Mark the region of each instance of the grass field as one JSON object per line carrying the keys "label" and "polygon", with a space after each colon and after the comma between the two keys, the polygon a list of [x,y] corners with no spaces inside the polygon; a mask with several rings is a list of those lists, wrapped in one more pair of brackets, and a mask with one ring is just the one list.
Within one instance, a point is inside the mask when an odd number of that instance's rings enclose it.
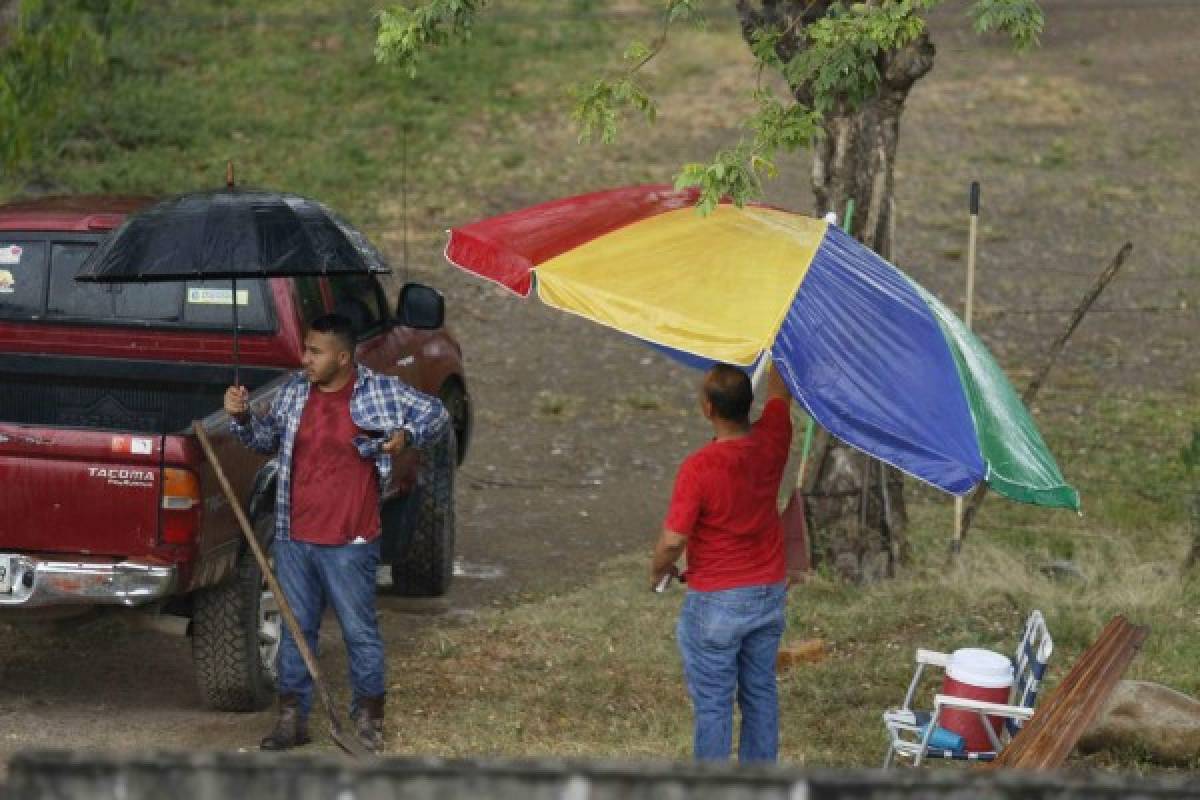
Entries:
{"label": "grass field", "polygon": [[[566,109],[569,100],[557,76],[580,73],[584,64],[597,62],[611,39],[603,17],[594,20],[563,14],[563,4],[549,0],[526,2],[464,46],[433,56],[415,82],[375,64],[372,17],[378,3],[353,0],[333,6],[309,0],[275,0],[250,4],[176,0],[141,4],[134,18],[118,18],[110,47],[112,63],[108,80],[63,113],[72,132],[60,149],[50,149],[34,167],[0,177],[0,197],[19,193],[29,180],[42,190],[162,194],[223,184],[227,158],[236,161],[240,183],[282,188],[322,198],[372,234],[379,234],[397,209],[405,168],[400,149],[407,128],[409,187],[416,202],[454,209],[457,195],[486,190],[497,171],[517,171],[527,150],[516,143],[493,152],[480,134],[482,124],[511,125],[512,119],[543,107],[549,99]],[[529,80],[530,64],[542,65],[543,81]]]}
{"label": "grass field", "polygon": [[[1122,429],[1145,422],[1169,439],[1183,439],[1200,407],[1141,395],[1135,403],[1112,398],[1100,416],[1059,421],[1050,443],[1104,452],[1077,481],[1088,503],[1084,517],[1036,510],[993,499],[985,505],[957,566],[945,565],[951,504],[929,491],[910,495],[913,564],[896,580],[865,588],[841,584],[824,576],[790,590],[787,641],[823,638],[830,654],[822,664],[797,666],[781,674],[782,759],[802,765],[874,766],[885,745],[879,712],[902,699],[917,646],[948,651],[966,645],[1010,652],[1028,611],[1036,607],[1045,613],[1056,644],[1048,681],[1055,684],[1113,614],[1123,613],[1153,632],[1127,676],[1163,683],[1199,696],[1200,574],[1181,570],[1191,540],[1183,501],[1190,484],[1175,450],[1152,451],[1109,446]],[[408,719],[394,748],[446,754],[569,755],[684,758],[690,753],[690,713],[672,635],[682,593],[655,596],[646,589],[646,558],[630,556],[610,563],[593,584],[574,592],[540,598],[514,608],[487,612],[474,622],[430,632],[417,651],[392,661],[391,707]],[[1077,563],[1086,580],[1050,578],[1040,567],[1064,557]],[[1137,752],[1092,757],[1093,764],[1131,769],[1147,768]]]}

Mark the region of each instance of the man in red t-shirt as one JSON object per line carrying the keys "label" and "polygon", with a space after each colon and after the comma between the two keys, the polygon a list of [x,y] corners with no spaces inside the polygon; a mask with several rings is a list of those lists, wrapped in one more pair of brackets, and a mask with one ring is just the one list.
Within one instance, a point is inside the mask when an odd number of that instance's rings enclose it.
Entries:
{"label": "man in red t-shirt", "polygon": [[774,762],[778,754],[778,705],[774,667],[785,620],[786,563],[777,499],[791,441],[790,393],[773,365],[768,378],[768,398],[757,423],[748,422],[754,395],[747,374],[727,364],[709,370],[701,386],[700,409],[713,426],[714,440],[689,456],[681,465],[662,532],[651,563],[651,586],[679,573],[674,563],[686,552],[688,590],[677,628],[677,637],[695,716],[694,753],[698,760],[728,759],[732,744],[733,700],[735,692],[742,715],[738,754],[740,762]]}
{"label": "man in red t-shirt", "polygon": [[[312,652],[316,652],[321,618],[327,606],[335,610],[347,649],[353,697],[351,713],[359,740],[373,752],[384,746],[385,658],[375,610],[375,576],[380,557],[380,496],[391,475],[391,459],[409,447],[424,448],[442,439],[450,429],[448,414],[439,399],[421,393],[392,376],[377,374],[354,361],[355,337],[350,319],[334,313],[314,319],[306,336],[302,370],[280,386],[267,413],[251,414],[245,387],[230,387],[225,394],[225,410],[232,416],[231,431],[248,447],[277,456],[275,526],[272,548],[278,580]],[[284,627],[277,658],[279,715],[275,728],[259,745],[265,750],[284,750],[309,742],[307,719],[312,703],[312,680],[288,628]]]}

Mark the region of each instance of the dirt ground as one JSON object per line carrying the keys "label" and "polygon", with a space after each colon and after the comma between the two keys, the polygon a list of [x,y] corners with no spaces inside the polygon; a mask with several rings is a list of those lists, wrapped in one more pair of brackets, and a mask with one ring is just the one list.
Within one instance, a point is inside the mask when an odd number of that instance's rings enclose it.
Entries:
{"label": "dirt ground", "polygon": [[[1200,128],[1199,6],[1189,0],[1045,0],[1049,25],[1041,50],[1021,59],[995,41],[981,46],[957,14],[940,13],[934,25],[938,65],[913,93],[904,121],[898,193],[898,263],[956,307],[961,301],[967,183],[984,182],[977,327],[1013,375],[1028,374],[1093,277],[1127,239],[1136,244],[1133,259],[1076,336],[1042,404],[1085,412],[1090,399],[1107,391],[1197,391],[1198,362],[1191,343],[1196,339],[1200,235],[1192,222],[1200,165],[1191,150]],[[416,247],[426,267],[414,274],[446,291],[453,326],[467,354],[477,431],[458,486],[460,576],[445,600],[416,602],[380,596],[382,623],[390,648],[403,648],[414,630],[457,624],[480,608],[546,596],[587,581],[595,565],[621,553],[647,549],[658,527],[676,463],[706,437],[693,402],[695,376],[617,334],[553,313],[450,270],[439,260],[440,236],[428,235]],[[212,749],[252,748],[271,722],[270,714],[221,714],[204,711],[193,686],[188,643],[183,637],[133,628],[112,617],[90,623],[0,629],[0,760],[19,749],[42,747]],[[734,136],[728,112],[746,84],[742,49],[727,20],[707,35],[734,77],[694,71],[667,92],[663,121],[618,157],[597,148],[563,158],[557,193],[521,186],[460,202],[461,218],[418,220],[418,229],[430,231],[563,194],[646,179],[647,170],[664,182],[681,158],[698,158]],[[803,211],[812,205],[803,163],[784,164],[788,178],[771,186],[771,200]],[[539,139],[548,156],[571,151],[573,135],[559,118],[526,122],[548,132]],[[325,634],[323,661],[340,697],[345,695],[344,658],[334,625]],[[692,105],[689,125],[670,120],[686,97]]]}

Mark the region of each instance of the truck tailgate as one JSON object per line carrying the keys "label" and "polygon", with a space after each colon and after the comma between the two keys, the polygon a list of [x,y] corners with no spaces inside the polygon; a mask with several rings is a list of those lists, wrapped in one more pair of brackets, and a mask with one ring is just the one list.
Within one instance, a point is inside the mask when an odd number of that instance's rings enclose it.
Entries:
{"label": "truck tailgate", "polygon": [[0,422],[0,552],[27,551],[120,556],[145,553],[157,545],[158,537],[163,444],[159,436],[16,425]]}

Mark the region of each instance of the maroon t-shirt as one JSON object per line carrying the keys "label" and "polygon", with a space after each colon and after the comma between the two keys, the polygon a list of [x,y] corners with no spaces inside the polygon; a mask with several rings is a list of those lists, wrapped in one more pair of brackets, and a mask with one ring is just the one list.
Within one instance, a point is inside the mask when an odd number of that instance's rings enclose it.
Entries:
{"label": "maroon t-shirt", "polygon": [[776,502],[788,454],[792,431],[789,405],[783,398],[772,398],[765,404],[762,415],[745,437],[721,441],[714,441],[689,456],[680,467],[664,527],[687,538],[687,578],[689,588],[704,592],[781,582],[787,577],[781,523]]}
{"label": "maroon t-shirt", "polygon": [[312,385],[304,408],[294,445],[293,461],[291,539],[322,545],[343,545],[360,536],[369,541],[380,535],[379,486],[373,460],[361,458],[352,441],[364,432],[350,420],[350,399],[354,384],[352,379],[339,391],[325,392]]}

